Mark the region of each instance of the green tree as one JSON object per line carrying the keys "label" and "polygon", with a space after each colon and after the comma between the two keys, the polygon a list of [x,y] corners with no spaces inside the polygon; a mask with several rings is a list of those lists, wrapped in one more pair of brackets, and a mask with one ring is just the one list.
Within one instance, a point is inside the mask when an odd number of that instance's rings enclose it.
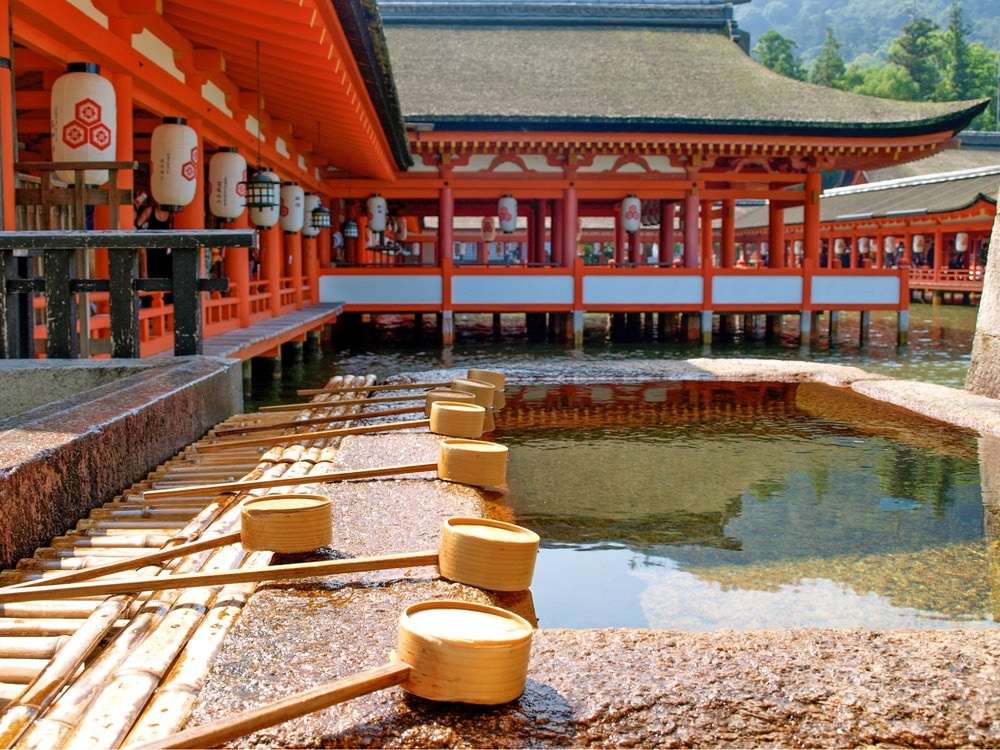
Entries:
{"label": "green tree", "polygon": [[853,63],[848,67],[842,83],[846,89],[855,93],[878,97],[902,100],[916,100],[919,96],[919,89],[906,69],[896,64],[868,65]]}
{"label": "green tree", "polygon": [[916,99],[932,101],[940,83],[941,57],[941,41],[938,26],[925,17],[916,17],[905,25],[900,36],[891,43],[888,56],[889,62],[905,70],[916,87]]}
{"label": "green tree", "polygon": [[758,40],[753,51],[754,57],[762,64],[781,75],[800,80],[805,79],[805,72],[797,52],[797,46],[795,42],[772,30],[765,33]]}
{"label": "green tree", "polygon": [[846,68],[841,52],[841,45],[834,34],[832,28],[828,27],[824,43],[811,69],[809,78],[811,82],[822,86],[841,88]]}
{"label": "green tree", "polygon": [[993,131],[997,130],[997,83],[1000,76],[1000,53],[997,52],[978,42],[973,42],[968,47],[969,66],[968,66],[970,82],[967,98],[991,98],[991,103],[988,109],[975,120],[970,127],[977,130],[986,130]]}
{"label": "green tree", "polygon": [[968,37],[969,29],[965,20],[962,3],[956,0],[951,7],[949,17],[949,24],[944,36],[945,46],[948,59],[940,99],[967,99],[974,96]]}

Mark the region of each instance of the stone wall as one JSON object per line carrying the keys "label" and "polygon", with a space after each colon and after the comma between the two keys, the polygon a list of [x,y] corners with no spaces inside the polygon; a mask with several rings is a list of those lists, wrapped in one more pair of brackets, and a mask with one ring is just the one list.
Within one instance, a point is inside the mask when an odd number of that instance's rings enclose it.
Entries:
{"label": "stone wall", "polygon": [[998,215],[991,238],[989,257],[985,271],[984,288],[979,307],[976,333],[974,341],[971,365],[966,384],[967,389],[976,393],[994,398],[1000,398],[1000,215]]}
{"label": "stone wall", "polygon": [[[0,565],[9,566],[75,525],[77,520],[136,481],[216,423],[242,409],[242,379],[239,361],[205,357],[170,359],[152,366],[139,367],[122,376],[59,401],[41,406],[0,424]],[[44,390],[48,377],[35,377],[29,364],[17,364],[21,390]]]}

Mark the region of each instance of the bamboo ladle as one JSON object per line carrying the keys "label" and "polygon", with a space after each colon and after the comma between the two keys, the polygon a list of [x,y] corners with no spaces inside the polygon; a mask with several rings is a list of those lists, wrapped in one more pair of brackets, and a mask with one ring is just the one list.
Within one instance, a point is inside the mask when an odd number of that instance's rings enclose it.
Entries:
{"label": "bamboo ladle", "polygon": [[[313,401],[274,405],[261,407],[258,413],[267,414],[281,412],[311,410],[326,408],[333,406],[351,406],[410,401],[418,400],[420,395],[404,395],[402,396],[386,396],[370,398],[361,398],[328,402],[317,402]],[[483,406],[492,406],[502,409],[503,403],[502,385],[499,389],[494,382],[468,378],[454,380],[449,384],[452,389],[464,391],[476,395],[478,403]],[[499,390],[501,403],[497,406],[497,395]]]}
{"label": "bamboo ladle", "polygon": [[398,685],[408,692],[428,700],[499,706],[524,694],[533,632],[530,624],[518,615],[496,607],[454,600],[438,600],[417,603],[404,610],[399,621],[396,650],[388,663],[287,697],[258,708],[160,739],[133,749],[148,750],[155,748],[198,748],[213,747],[261,729],[379,690]]}
{"label": "bamboo ladle", "polygon": [[486,409],[474,404],[445,401],[436,401],[430,404],[430,415],[426,419],[386,423],[300,433],[271,435],[258,438],[232,439],[221,439],[198,447],[199,453],[210,453],[323,439],[332,439],[352,435],[367,434],[428,427],[430,432],[441,436],[477,439],[482,437],[486,422]]}
{"label": "bamboo ladle", "polygon": [[[376,392],[396,390],[413,390],[435,388],[446,386],[450,383],[445,381],[443,382],[430,382],[400,383],[358,386],[341,386],[326,388],[300,389],[296,391],[297,395],[305,396],[362,392]],[[467,372],[467,378],[483,380],[496,384],[499,382],[498,388],[503,388],[507,380],[503,373],[488,370],[471,368]]]}
{"label": "bamboo ladle", "polygon": [[[0,589],[0,604],[37,600],[54,600],[267,581],[291,580],[312,577],[381,570],[436,565],[442,578],[475,587],[495,591],[523,591],[530,588],[540,539],[536,533],[516,525],[490,519],[455,516],[444,521],[438,549],[340,560],[328,560],[232,570],[156,576],[109,581],[81,581],[78,576],[74,582],[49,585],[15,586]],[[289,526],[277,531],[261,524],[256,531],[260,538],[249,542],[251,549],[272,549],[279,541],[294,539],[295,527]],[[115,563],[116,570],[132,569],[143,564],[143,558],[130,558],[127,563]],[[228,539],[225,543],[241,541],[238,533],[235,539]],[[85,571],[92,574],[99,568]]]}
{"label": "bamboo ladle", "polygon": [[450,389],[429,391],[426,395],[424,405],[366,412],[361,412],[278,422],[266,422],[216,430],[214,436],[221,437],[259,432],[265,432],[338,422],[418,413],[423,412],[429,417],[432,402],[443,400],[457,402],[476,403],[476,397],[470,393]]}
{"label": "bamboo ladle", "polygon": [[292,478],[279,477],[274,479],[241,481],[177,487],[143,491],[142,498],[150,500],[168,497],[181,497],[189,495],[221,494],[231,492],[298,485],[345,481],[435,471],[441,480],[482,487],[500,487],[505,484],[508,449],[502,445],[490,442],[455,438],[446,438],[441,441],[438,461],[433,463],[407,464],[375,468],[309,475]]}

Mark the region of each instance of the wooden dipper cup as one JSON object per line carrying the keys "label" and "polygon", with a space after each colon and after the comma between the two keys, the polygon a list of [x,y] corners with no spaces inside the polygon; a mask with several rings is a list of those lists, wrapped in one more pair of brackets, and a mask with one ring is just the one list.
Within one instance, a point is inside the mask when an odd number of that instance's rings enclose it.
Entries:
{"label": "wooden dipper cup", "polygon": [[[409,383],[399,383],[351,386],[341,386],[326,388],[320,388],[300,389],[295,392],[300,396],[308,396],[324,394],[361,393],[390,391],[395,390],[419,390],[449,386],[448,382],[411,382]],[[497,377],[504,378],[499,387],[503,387],[505,383],[505,376],[501,373],[489,370],[475,369],[469,369],[467,375],[468,379],[479,379],[494,382],[491,377]]]}
{"label": "wooden dipper cup", "polygon": [[495,398],[496,389],[494,385],[483,381],[464,379],[455,379],[451,385],[451,389],[461,391],[472,394],[475,398],[475,403],[484,407],[493,407],[495,403]]}
{"label": "wooden dipper cup", "polygon": [[426,395],[425,410],[425,415],[430,416],[432,404],[437,401],[445,401],[453,403],[463,403],[476,404],[476,398],[474,394],[447,388],[440,388],[429,391]]}
{"label": "wooden dipper cup", "polygon": [[538,534],[526,528],[496,520],[468,517],[453,517],[444,521],[439,549],[438,569],[444,578],[485,589],[497,591],[522,591],[530,588],[540,541]]}
{"label": "wooden dipper cup", "polygon": [[[13,586],[0,589],[0,603],[39,600],[50,600],[252,582],[287,580],[352,573],[437,565],[441,577],[466,585],[500,591],[521,591],[530,588],[539,541],[538,535],[528,529],[504,522],[470,517],[455,517],[444,522],[438,551],[431,550],[347,559],[314,561],[235,570],[163,575],[114,581],[66,583],[47,579],[34,586]],[[306,544],[284,537],[262,541],[269,550],[280,544],[283,551],[291,551]],[[140,567],[145,563],[139,558],[115,564],[119,570]],[[92,577],[99,568],[70,573],[69,578],[85,573]],[[184,553],[178,548],[174,549],[174,557]]]}
{"label": "wooden dipper cup", "polygon": [[241,506],[241,542],[247,550],[256,551],[263,550],[284,553],[294,553],[309,552],[330,544],[333,538],[332,514],[330,501],[326,496],[311,494],[280,494],[260,497],[248,500]]}
{"label": "wooden dipper cup", "polygon": [[352,435],[369,434],[425,427],[429,427],[432,433],[448,437],[481,438],[484,432],[486,422],[492,411],[471,403],[456,403],[445,401],[435,401],[428,410],[430,419],[413,420],[318,431],[237,439],[221,440],[198,447],[200,453],[222,452],[240,449],[298,443],[320,439],[331,439]]}
{"label": "wooden dipper cup", "polygon": [[485,382],[492,384],[495,389],[494,402],[493,406],[497,410],[503,409],[505,405],[505,396],[506,376],[502,373],[488,370],[476,369],[468,369],[468,379]]}
{"label": "wooden dipper cup", "polygon": [[406,691],[429,700],[485,705],[498,705],[517,699],[525,690],[533,631],[530,624],[518,615],[496,607],[454,600],[438,600],[418,603],[408,607],[400,617],[396,648],[387,664],[298,693],[256,709],[169,736],[132,750],[149,750],[156,748],[196,748],[213,747],[253,732],[390,686],[399,685]]}
{"label": "wooden dipper cup", "polygon": [[434,463],[397,465],[377,468],[309,475],[299,477],[241,481],[176,487],[143,491],[142,496],[147,499],[233,492],[248,490],[342,481],[436,471],[441,480],[484,487],[500,487],[505,484],[508,449],[504,446],[496,443],[458,438],[446,438],[440,442],[439,460]]}

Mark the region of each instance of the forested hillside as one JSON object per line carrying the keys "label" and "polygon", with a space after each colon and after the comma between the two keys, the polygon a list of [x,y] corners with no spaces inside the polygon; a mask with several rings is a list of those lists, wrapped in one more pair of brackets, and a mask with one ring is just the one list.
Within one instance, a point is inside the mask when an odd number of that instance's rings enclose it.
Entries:
{"label": "forested hillside", "polygon": [[[774,30],[795,40],[803,57],[808,61],[817,55],[823,43],[826,27],[832,27],[843,47],[842,52],[848,61],[864,53],[885,53],[891,40],[898,36],[903,26],[914,14],[927,17],[941,26],[947,25],[951,0],[753,0],[749,4],[737,7],[737,16],[741,27],[750,32],[754,40],[767,31]],[[1000,0],[965,0],[963,8],[970,30],[970,40],[982,42],[996,50],[1000,49]]]}

